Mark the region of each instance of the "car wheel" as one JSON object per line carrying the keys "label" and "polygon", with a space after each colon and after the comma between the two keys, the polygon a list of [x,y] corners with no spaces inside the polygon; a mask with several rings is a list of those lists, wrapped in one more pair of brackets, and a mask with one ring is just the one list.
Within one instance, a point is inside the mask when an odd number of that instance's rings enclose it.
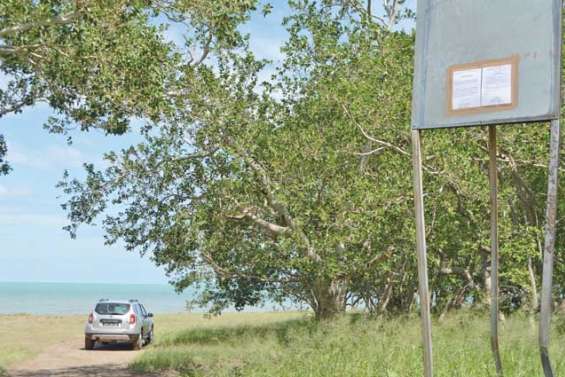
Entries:
{"label": "car wheel", "polygon": [[132,349],[135,350],[141,350],[143,346],[144,339],[143,334],[143,332],[141,332],[132,345]]}
{"label": "car wheel", "polygon": [[153,342],[154,340],[154,327],[153,327],[148,335],[147,342],[147,344],[149,344]]}
{"label": "car wheel", "polygon": [[85,350],[93,350],[95,343],[95,341],[88,337],[85,337]]}

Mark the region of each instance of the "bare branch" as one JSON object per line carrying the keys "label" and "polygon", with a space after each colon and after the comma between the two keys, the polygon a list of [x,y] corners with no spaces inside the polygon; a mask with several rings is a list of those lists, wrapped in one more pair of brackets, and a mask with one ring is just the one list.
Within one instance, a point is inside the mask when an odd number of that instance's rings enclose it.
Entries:
{"label": "bare branch", "polygon": [[22,100],[22,101],[15,103],[10,106],[4,107],[0,107],[0,118],[1,118],[8,114],[20,111],[23,108],[29,104],[27,100]]}
{"label": "bare branch", "polygon": [[240,214],[234,215],[229,215],[225,217],[229,219],[238,221],[247,219],[250,220],[262,228],[267,231],[272,235],[277,235],[286,234],[290,232],[290,228],[271,223],[259,217],[252,208],[245,208]]}
{"label": "bare branch", "polygon": [[36,21],[22,24],[5,28],[0,31],[0,37],[4,38],[18,33],[24,32],[37,27],[57,25],[64,25],[72,23],[78,18],[81,12],[79,11],[73,12],[58,16],[42,21]]}
{"label": "bare branch", "polygon": [[377,139],[369,135],[358,122],[356,122],[351,114],[345,105],[342,104],[342,108],[346,114],[355,124],[357,128],[361,131],[365,138],[369,140],[385,147],[390,148],[396,151],[401,154],[408,156],[411,156],[411,154],[403,149],[385,141]]}
{"label": "bare branch", "polygon": [[210,48],[212,40],[212,33],[209,33],[209,35],[205,44],[203,47],[203,52],[201,56],[193,65],[196,66],[200,65],[207,57],[208,56],[210,52]]}
{"label": "bare branch", "polygon": [[372,266],[376,263],[378,263],[388,259],[392,254],[394,250],[394,247],[388,247],[386,251],[380,254],[375,256],[367,263],[367,267],[371,267]]}
{"label": "bare branch", "polygon": [[364,152],[355,152],[355,155],[362,156],[369,156],[377,153],[382,151],[382,150],[386,149],[385,147],[381,147],[370,151]]}
{"label": "bare branch", "polygon": [[397,20],[397,18],[400,6],[400,2],[397,0],[385,0],[384,2],[384,6],[387,18],[388,19],[387,26],[390,30],[396,24]]}
{"label": "bare branch", "polygon": [[251,274],[243,272],[229,270],[225,268],[220,266],[209,253],[203,252],[201,254],[203,259],[212,269],[217,275],[226,278],[238,278],[255,279],[267,283],[288,283],[297,281],[297,278],[291,275],[289,275],[287,279],[274,279],[266,277],[261,275]]}
{"label": "bare branch", "polygon": [[352,1],[351,3],[351,7],[358,13],[367,17],[367,19],[374,23],[386,26],[387,24],[386,20],[384,18],[377,16],[370,11],[368,7],[367,8],[361,4],[357,1]]}
{"label": "bare branch", "polygon": [[[343,111],[356,126],[367,140],[383,146],[384,147],[391,149],[405,156],[411,157],[411,154],[405,150],[393,144],[373,137],[368,134],[363,128],[355,119],[344,104],[341,104]],[[441,173],[432,169],[428,165],[423,165],[423,169],[428,173],[437,175]],[[370,155],[375,153],[380,150],[375,148],[375,150],[367,152],[369,154],[358,154],[364,156]]]}
{"label": "bare branch", "polygon": [[236,154],[245,161],[258,176],[260,181],[269,206],[281,216],[284,220],[285,224],[301,238],[306,246],[306,256],[316,262],[319,262],[323,259],[316,252],[312,246],[308,237],[300,227],[295,222],[285,206],[276,199],[273,193],[272,183],[265,169],[260,164],[241,148],[234,146],[237,149]]}
{"label": "bare branch", "polygon": [[466,281],[468,286],[473,289],[475,286],[472,276],[469,270],[465,268],[457,267],[442,267],[440,270],[441,273],[447,275],[454,274],[462,276]]}

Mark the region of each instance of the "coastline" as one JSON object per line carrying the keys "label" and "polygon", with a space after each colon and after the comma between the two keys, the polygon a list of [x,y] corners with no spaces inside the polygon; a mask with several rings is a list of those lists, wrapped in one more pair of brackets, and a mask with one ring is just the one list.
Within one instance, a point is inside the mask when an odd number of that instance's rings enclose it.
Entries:
{"label": "coastline", "polygon": [[0,282],[0,314],[14,314],[55,315],[65,314],[70,315],[87,313],[100,298],[127,299],[138,299],[146,304],[151,311],[157,313],[178,313],[186,310],[187,302],[195,298],[198,294],[191,290],[178,294],[171,285],[163,284],[130,284],[94,283],[20,282]]}
{"label": "coastline", "polygon": [[[0,282],[0,315],[87,315],[101,298],[118,299],[139,299],[151,313],[170,314],[183,313],[190,309],[190,312],[202,314],[207,312],[207,308],[202,308],[189,306],[189,302],[193,300],[198,296],[198,292],[194,290],[187,290],[179,294],[169,284],[122,284],[100,283],[66,283],[44,282]],[[278,305],[267,303],[261,306],[246,308],[248,312],[269,312],[285,310]],[[234,312],[235,308],[227,308],[224,312]],[[292,305],[289,304],[287,310],[293,309]]]}

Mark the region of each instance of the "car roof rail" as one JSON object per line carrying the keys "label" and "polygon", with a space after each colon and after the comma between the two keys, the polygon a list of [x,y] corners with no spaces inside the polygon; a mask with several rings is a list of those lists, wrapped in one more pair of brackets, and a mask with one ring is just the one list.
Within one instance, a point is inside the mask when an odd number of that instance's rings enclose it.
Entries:
{"label": "car roof rail", "polygon": [[132,303],[137,303],[140,301],[137,299],[129,299],[129,302]]}
{"label": "car roof rail", "polygon": [[102,298],[98,300],[100,301],[98,302],[105,302],[110,300],[107,298]]}

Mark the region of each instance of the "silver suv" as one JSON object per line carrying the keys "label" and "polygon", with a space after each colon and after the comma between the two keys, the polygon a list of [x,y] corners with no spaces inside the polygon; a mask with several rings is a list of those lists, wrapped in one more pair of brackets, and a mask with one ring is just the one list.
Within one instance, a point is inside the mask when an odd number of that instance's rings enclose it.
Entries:
{"label": "silver suv", "polygon": [[90,314],[85,327],[85,350],[92,350],[97,342],[104,343],[102,344],[123,342],[132,344],[132,349],[137,350],[141,349],[143,345],[148,344],[153,340],[154,334],[153,314],[148,312],[143,305],[136,300],[115,300],[101,299]]}

